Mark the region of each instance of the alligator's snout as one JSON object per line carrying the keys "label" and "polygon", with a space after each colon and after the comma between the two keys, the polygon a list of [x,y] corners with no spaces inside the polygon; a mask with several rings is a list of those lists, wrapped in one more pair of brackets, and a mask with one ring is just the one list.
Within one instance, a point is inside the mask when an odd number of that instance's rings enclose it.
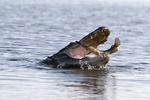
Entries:
{"label": "alligator's snout", "polygon": [[105,36],[109,36],[110,34],[110,29],[107,27],[100,27],[94,31],[98,33],[97,34]]}
{"label": "alligator's snout", "polygon": [[[105,43],[108,39],[108,35],[109,36],[111,31],[110,30],[109,28],[105,27],[101,27],[97,30],[98,32],[96,33],[100,35],[97,36],[99,36],[99,40],[103,41],[101,42],[99,43],[101,44]],[[101,38],[102,36],[103,38],[104,39]]]}

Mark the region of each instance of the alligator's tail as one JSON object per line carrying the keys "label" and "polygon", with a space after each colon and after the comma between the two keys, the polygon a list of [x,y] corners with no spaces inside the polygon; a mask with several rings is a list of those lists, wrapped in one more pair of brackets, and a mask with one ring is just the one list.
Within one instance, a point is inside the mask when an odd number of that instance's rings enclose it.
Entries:
{"label": "alligator's tail", "polygon": [[112,45],[110,49],[103,51],[105,52],[109,54],[110,54],[114,53],[118,51],[118,48],[120,44],[120,42],[119,38],[116,38],[115,41],[114,45]]}

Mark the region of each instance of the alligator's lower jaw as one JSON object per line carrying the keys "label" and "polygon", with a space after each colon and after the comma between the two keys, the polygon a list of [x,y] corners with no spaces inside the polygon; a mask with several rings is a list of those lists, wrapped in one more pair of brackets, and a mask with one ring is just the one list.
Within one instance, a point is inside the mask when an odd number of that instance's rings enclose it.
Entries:
{"label": "alligator's lower jaw", "polygon": [[85,57],[81,59],[76,59],[72,58],[69,56],[65,54],[61,54],[61,55],[53,57],[54,56],[49,57],[43,61],[40,63],[46,65],[50,66],[48,65],[50,65],[54,67],[55,68],[68,68],[66,69],[71,68],[79,68],[83,69],[98,70],[105,70],[108,68],[106,67],[105,67],[109,60],[109,57],[108,56],[102,57],[104,56],[87,57]]}

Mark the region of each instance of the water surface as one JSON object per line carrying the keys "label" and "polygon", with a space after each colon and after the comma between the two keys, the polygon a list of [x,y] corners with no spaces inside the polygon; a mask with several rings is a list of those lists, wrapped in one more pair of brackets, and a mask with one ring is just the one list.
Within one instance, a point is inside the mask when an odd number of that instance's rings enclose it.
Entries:
{"label": "water surface", "polygon": [[[70,2],[66,0],[63,2],[49,1],[43,2],[31,0],[24,1],[14,0],[10,2],[9,0],[6,1],[2,0],[0,4],[0,80],[0,100],[149,100],[150,96],[150,30],[149,31],[150,24],[150,12],[149,14],[150,7],[145,3],[142,4],[137,2],[132,4],[128,3],[116,3],[112,3],[103,1],[99,2],[97,1],[91,2],[93,1],[86,2],[82,0],[77,2]],[[111,30],[111,34],[106,45],[98,46],[102,49],[108,49],[113,44],[115,37],[120,37],[121,43],[119,50],[116,54],[111,55],[111,59],[108,65],[109,71],[108,75],[99,71],[92,71],[77,69],[71,69],[67,70],[63,69],[56,69],[44,66],[38,64],[38,62],[55,53],[70,42],[78,40],[100,26],[108,26]]]}

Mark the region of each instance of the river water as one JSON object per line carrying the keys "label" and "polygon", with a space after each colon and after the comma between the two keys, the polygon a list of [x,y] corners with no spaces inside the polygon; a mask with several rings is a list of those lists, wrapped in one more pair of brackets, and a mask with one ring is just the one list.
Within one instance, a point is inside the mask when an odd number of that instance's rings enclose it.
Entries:
{"label": "river water", "polygon": [[[126,0],[122,2],[118,0],[113,0],[110,2],[107,0],[94,0],[96,1],[88,0],[72,0],[72,2],[68,0],[54,1],[47,0],[43,1],[37,0],[1,0],[0,3],[0,100],[149,100],[150,98],[150,26],[150,7],[147,2],[137,2],[137,0],[125,2]],[[115,37],[119,37],[121,41],[121,44],[118,52],[112,55],[110,61],[107,66],[109,69],[109,73],[101,73],[100,71],[96,71],[76,69],[56,69],[37,64],[38,62],[55,53],[70,42],[78,40],[100,26],[107,26],[112,30],[108,42],[104,45],[98,47],[102,49],[108,49],[113,44]]]}

